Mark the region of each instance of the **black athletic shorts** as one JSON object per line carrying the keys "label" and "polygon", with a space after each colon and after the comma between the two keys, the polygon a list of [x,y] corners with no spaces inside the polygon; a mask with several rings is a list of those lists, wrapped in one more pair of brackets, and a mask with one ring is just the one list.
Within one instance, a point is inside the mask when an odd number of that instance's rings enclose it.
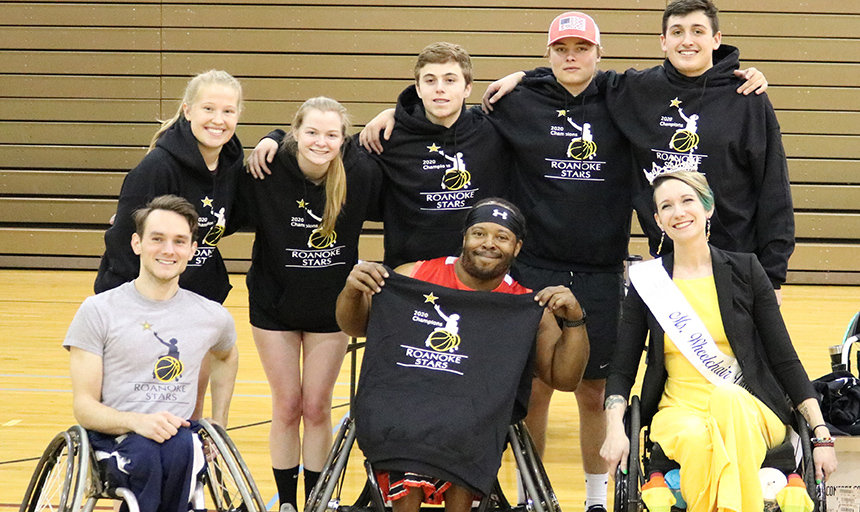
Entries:
{"label": "black athletic shorts", "polygon": [[252,297],[249,297],[249,313],[251,325],[257,328],[274,331],[298,331],[320,333],[338,332],[341,330],[337,324],[333,310],[329,311],[324,311],[311,305],[304,307],[296,307],[286,308],[281,305],[274,305],[266,307]]}
{"label": "black athletic shorts", "polygon": [[609,366],[617,339],[620,320],[621,303],[623,299],[623,273],[586,273],[558,271],[529,266],[520,262],[515,262],[511,272],[512,276],[522,285],[532,289],[536,293],[549,286],[563,285],[569,288],[585,310],[587,315],[586,327],[590,344],[590,355],[583,379],[595,380],[608,378]]}

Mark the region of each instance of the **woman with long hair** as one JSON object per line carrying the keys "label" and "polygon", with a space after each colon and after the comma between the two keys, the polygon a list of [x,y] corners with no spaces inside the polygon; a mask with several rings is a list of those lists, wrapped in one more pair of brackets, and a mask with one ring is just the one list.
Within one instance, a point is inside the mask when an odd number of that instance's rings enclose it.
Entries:
{"label": "woman with long hair", "polygon": [[148,152],[142,161],[128,173],[123,183],[113,224],[105,233],[105,250],[94,286],[96,293],[116,287],[137,277],[139,269],[139,258],[133,253],[130,242],[134,229],[133,212],[143,207],[154,197],[171,194],[185,198],[195,206],[199,215],[198,250],[180,279],[180,286],[215,301],[224,302],[230,289],[227,271],[217,247],[231,212],[244,157],[242,146],[235,134],[242,106],[242,88],[238,81],[225,71],[211,70],[194,77],[188,84],[177,112],[171,119],[164,121],[154,136]]}
{"label": "woman with long hair", "polygon": [[611,367],[606,393],[606,439],[600,452],[612,470],[628,458],[629,442],[624,432],[623,416],[649,331],[647,367],[642,388],[642,423],[651,425],[650,438],[659,444],[667,456],[681,465],[681,492],[690,512],[763,510],[764,505],[758,472],[767,450],[784,441],[793,404],[809,424],[813,433],[813,456],[817,479],[824,479],[836,469],[835,450],[812,385],[792,345],[768,277],[754,254],[723,251],[708,244],[709,227],[715,200],[703,174],[685,171],[662,174],[653,181],[653,198],[656,205],[655,219],[666,236],[674,242],[674,253],[630,267],[631,287],[624,303],[618,345]]}
{"label": "woman with long hair", "polygon": [[349,338],[339,328],[335,319],[336,298],[358,257],[358,239],[369,209],[376,201],[379,173],[375,163],[361,150],[344,151],[349,122],[345,108],[335,100],[317,96],[304,102],[296,114],[290,131],[282,142],[269,165],[271,172],[264,180],[255,179],[249,174],[242,180],[239,209],[249,217],[243,223],[252,225],[256,232],[252,263],[247,277],[250,317],[255,342],[271,388],[273,417],[270,434],[270,450],[274,474],[282,507],[297,507],[297,483],[299,464],[303,463],[305,496],[311,491],[321,471],[332,442],[331,402],[334,388]]}

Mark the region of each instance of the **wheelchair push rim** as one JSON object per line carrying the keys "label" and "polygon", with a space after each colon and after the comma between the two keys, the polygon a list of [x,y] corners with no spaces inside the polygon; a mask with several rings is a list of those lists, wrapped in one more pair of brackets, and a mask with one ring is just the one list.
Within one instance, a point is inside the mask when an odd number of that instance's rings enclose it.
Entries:
{"label": "wheelchair push rim", "polygon": [[57,511],[64,512],[76,512],[80,509],[89,479],[90,457],[89,441],[84,429],[77,425],[57,434],[43,453],[36,467],[19,510],[23,512]]}

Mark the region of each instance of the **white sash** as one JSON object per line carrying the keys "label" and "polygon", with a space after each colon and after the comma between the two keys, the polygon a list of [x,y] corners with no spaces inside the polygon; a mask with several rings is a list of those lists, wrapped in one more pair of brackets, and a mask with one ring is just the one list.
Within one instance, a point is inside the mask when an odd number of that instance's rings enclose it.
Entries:
{"label": "white sash", "polygon": [[717,387],[728,382],[743,386],[742,371],[736,359],[721,352],[702,321],[662,266],[662,257],[653,260],[631,265],[628,272],[633,285],[659,323],[681,352],[700,373]]}

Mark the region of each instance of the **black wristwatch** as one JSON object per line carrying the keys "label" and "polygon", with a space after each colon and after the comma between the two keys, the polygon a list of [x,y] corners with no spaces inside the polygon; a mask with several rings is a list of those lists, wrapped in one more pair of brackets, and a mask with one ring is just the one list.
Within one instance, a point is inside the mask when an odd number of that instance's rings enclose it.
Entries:
{"label": "black wristwatch", "polygon": [[567,319],[563,320],[563,327],[573,328],[582,326],[586,324],[587,316],[585,309],[581,307],[582,311],[582,316],[580,319],[571,321]]}

